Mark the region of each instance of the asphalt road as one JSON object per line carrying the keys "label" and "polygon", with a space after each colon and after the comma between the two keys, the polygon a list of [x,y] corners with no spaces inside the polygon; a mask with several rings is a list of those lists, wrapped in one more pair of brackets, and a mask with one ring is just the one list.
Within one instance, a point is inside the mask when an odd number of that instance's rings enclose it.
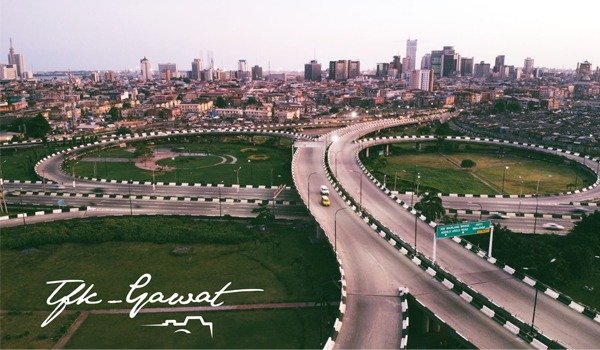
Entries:
{"label": "asphalt road", "polygon": [[530,346],[451,292],[382,239],[361,219],[348,209],[339,212],[335,221],[334,214],[338,208],[347,208],[346,203],[333,191],[330,196],[332,202],[330,207],[320,206],[319,185],[328,183],[322,164],[323,148],[300,148],[295,155],[294,170],[297,188],[301,196],[307,201],[308,179],[311,183],[310,211],[337,247],[347,279],[348,295],[346,313],[336,343],[337,348],[399,348],[399,328],[401,313],[397,294],[399,287],[406,286],[429,308],[480,348],[529,348]]}
{"label": "asphalt road", "polygon": [[[437,263],[473,288],[526,322],[531,320],[534,294],[534,289],[473,253],[465,249],[451,240],[439,240],[437,246]],[[359,200],[362,177],[362,205],[384,225],[388,227],[402,239],[414,245],[415,241],[415,217],[398,205],[364,176],[355,158],[359,145],[351,142],[360,136],[378,128],[377,126],[370,128],[354,126],[340,131],[343,137],[332,145],[329,159],[333,159],[333,155],[339,151],[337,158],[338,175],[341,183],[355,199]],[[536,327],[546,335],[569,347],[578,348],[596,348],[600,337],[600,325],[588,318],[544,294],[539,293],[536,316]],[[432,256],[434,230],[424,222],[417,220],[417,248],[428,256]],[[562,197],[552,199],[547,196],[545,203],[559,202],[564,201]],[[451,317],[461,317],[455,314]],[[498,202],[504,200],[499,197]],[[528,198],[529,201],[537,199]],[[489,331],[484,333],[490,335]]]}

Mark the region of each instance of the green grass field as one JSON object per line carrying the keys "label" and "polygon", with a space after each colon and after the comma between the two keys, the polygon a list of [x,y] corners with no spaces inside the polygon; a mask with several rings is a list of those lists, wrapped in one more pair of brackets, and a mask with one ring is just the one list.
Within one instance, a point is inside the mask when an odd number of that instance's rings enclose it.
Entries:
{"label": "green grass field", "polygon": [[[211,156],[184,156],[160,160],[157,164],[169,166],[168,170],[155,172],[154,177],[156,182],[222,183],[230,185],[238,182],[236,171],[239,167],[239,183],[243,185],[269,185],[292,184],[291,173],[291,140],[281,139],[278,146],[273,146],[265,144],[255,144],[239,139],[224,138],[212,143],[158,143],[153,147],[164,149],[172,149],[182,153],[207,153]],[[126,180],[152,181],[152,171],[142,170],[134,165],[133,153],[120,149],[108,149],[98,152],[94,152],[87,155],[89,157],[112,158],[129,158],[133,162],[112,162],[108,161],[88,162],[79,161],[75,166],[75,173],[80,176]],[[65,164],[65,171],[72,173],[71,164]],[[220,156],[226,156],[226,164],[218,164],[222,160]],[[229,154],[237,159],[232,165]],[[268,159],[261,159],[263,156]]]}
{"label": "green grass field", "polygon": [[[328,333],[332,327],[323,322],[323,329],[318,329],[321,322],[321,312],[319,308],[308,308],[306,309],[258,310],[246,311],[225,311],[193,313],[140,314],[134,319],[129,319],[127,315],[90,315],[68,343],[66,348],[237,348],[322,348],[320,332]],[[213,323],[213,338],[211,338],[209,329],[193,321],[186,327],[192,334],[174,333],[175,327],[144,327],[140,325],[161,323],[167,319],[183,320],[186,315],[200,315],[207,321]],[[330,312],[324,314],[328,321],[332,320]]]}
{"label": "green grass field", "polygon": [[[31,225],[25,228],[5,228],[0,234],[2,239],[0,289],[2,296],[2,310],[14,310],[20,312],[34,312],[33,316],[19,321],[20,315],[2,315],[2,333],[19,335],[29,331],[27,335],[2,341],[3,348],[24,347],[25,343],[47,348],[51,331],[34,326],[39,320],[36,311],[50,311],[45,301],[54,288],[45,282],[52,280],[79,279],[95,285],[94,289],[103,300],[124,299],[132,283],[145,273],[152,274],[152,282],[143,290],[148,292],[183,293],[215,292],[231,281],[230,289],[259,288],[265,291],[224,295],[221,299],[226,305],[260,303],[334,301],[339,299],[339,287],[334,283],[340,278],[336,262],[330,247],[323,241],[312,244],[310,238],[314,233],[314,226],[303,222],[278,222],[266,233],[247,226],[250,221],[219,221],[188,218],[104,218]],[[125,235],[114,241],[92,244],[95,239],[102,242],[102,237],[90,239],[89,243],[80,243],[86,240],[85,235],[94,235],[100,226],[108,227],[111,232],[130,228],[132,221],[140,234],[139,242],[130,242],[135,239]],[[35,245],[37,236],[55,235],[73,243]],[[227,226],[236,231],[246,231],[233,241],[215,235],[215,223],[225,234]],[[304,339],[309,333],[294,332],[292,346],[317,346]],[[92,330],[92,338],[80,337],[74,348],[93,343],[104,335]],[[84,310],[112,308],[111,304],[104,303],[97,305],[68,306],[68,310]],[[288,320],[285,316],[274,316],[273,323],[295,322],[302,317],[293,312]],[[187,246],[191,251],[184,255],[173,255],[173,248]],[[147,347],[146,343],[110,345],[106,342],[106,347]],[[256,343],[258,347],[279,347],[287,343]],[[222,239],[226,243],[191,243],[203,240],[202,234],[210,241]],[[182,236],[168,236],[165,231],[188,232]],[[181,345],[165,343],[165,346],[198,346],[184,341]],[[14,249],[5,248],[12,242],[18,242]],[[237,347],[248,347],[250,343],[243,341]],[[101,323],[111,319],[98,316]],[[262,323],[268,323],[268,317],[264,315]],[[128,321],[116,323],[128,327]],[[144,242],[147,238],[161,243]],[[281,328],[276,328],[273,333],[281,333]],[[220,342],[206,347],[219,347]],[[92,317],[90,325],[96,324]],[[161,225],[165,230],[156,230]]]}
{"label": "green grass field", "polygon": [[[444,150],[437,152],[431,145],[422,151],[413,150],[414,144],[396,144],[391,149],[392,155],[387,158],[387,166],[374,174],[381,182],[387,174],[387,188],[403,191],[410,191],[414,189],[415,178],[420,174],[420,190],[431,190],[448,193],[501,194],[504,169],[508,166],[504,183],[504,194],[534,194],[539,180],[539,193],[552,193],[565,192],[573,189],[576,183],[578,188],[590,185],[595,180],[590,173],[579,168],[551,159],[546,159],[541,156],[508,150],[499,158],[497,148],[481,146],[461,147],[456,150]],[[469,169],[460,168],[461,160],[470,159],[476,162],[476,167]],[[373,155],[365,164],[372,165]]]}
{"label": "green grass field", "polygon": [[0,150],[0,167],[1,171],[0,178],[14,180],[30,180],[34,181],[40,179],[34,174],[33,167],[37,161],[47,155],[53,153],[50,149],[43,146],[35,146],[37,147],[25,148],[20,148]]}
{"label": "green grass field", "polygon": [[37,312],[18,312],[14,311],[0,314],[0,323],[2,331],[0,337],[0,347],[5,349],[9,348],[18,349],[32,348],[49,349],[56,343],[74,321],[77,317],[77,313],[72,311],[65,311],[46,327],[42,328],[40,326],[43,321],[47,316],[47,313]]}

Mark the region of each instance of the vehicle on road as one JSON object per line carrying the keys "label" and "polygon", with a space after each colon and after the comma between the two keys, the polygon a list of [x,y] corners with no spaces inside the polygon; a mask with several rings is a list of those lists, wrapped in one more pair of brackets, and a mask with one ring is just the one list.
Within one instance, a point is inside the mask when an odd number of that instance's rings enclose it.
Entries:
{"label": "vehicle on road", "polygon": [[565,228],[565,227],[556,223],[555,223],[549,222],[551,223],[547,223],[543,224],[543,228],[549,230],[564,230]]}
{"label": "vehicle on road", "polygon": [[577,214],[587,214],[589,211],[589,209],[585,208],[575,208],[570,210],[570,213]]}
{"label": "vehicle on road", "polygon": [[323,185],[320,187],[320,191],[321,195],[325,195],[323,196],[329,195],[329,190],[327,186]]}
{"label": "vehicle on road", "polygon": [[495,219],[509,219],[509,216],[507,214],[501,213],[495,213],[491,215],[490,218]]}
{"label": "vehicle on road", "polygon": [[65,189],[66,187],[64,185],[56,183],[52,183],[54,184],[50,184],[46,187],[49,189]]}
{"label": "vehicle on road", "polygon": [[331,203],[329,197],[325,195],[321,196],[321,204],[324,206],[330,206]]}

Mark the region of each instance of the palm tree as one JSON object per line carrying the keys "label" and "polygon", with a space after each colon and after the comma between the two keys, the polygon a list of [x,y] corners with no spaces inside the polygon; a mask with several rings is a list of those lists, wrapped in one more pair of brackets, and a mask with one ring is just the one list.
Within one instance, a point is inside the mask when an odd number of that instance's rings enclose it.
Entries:
{"label": "palm tree", "polygon": [[423,197],[419,202],[415,204],[415,209],[419,211],[426,217],[430,220],[435,220],[442,217],[446,213],[442,203],[442,199],[435,194],[431,193],[426,193]]}

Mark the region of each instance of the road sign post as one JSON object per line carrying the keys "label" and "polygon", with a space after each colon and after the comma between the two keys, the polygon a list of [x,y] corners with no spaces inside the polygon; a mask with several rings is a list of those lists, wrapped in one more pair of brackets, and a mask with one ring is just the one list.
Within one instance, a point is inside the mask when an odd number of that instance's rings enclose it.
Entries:
{"label": "road sign post", "polygon": [[493,226],[490,221],[478,221],[476,222],[469,222],[447,225],[436,226],[435,236],[433,242],[433,262],[435,263],[436,259],[437,239],[449,238],[451,237],[478,234],[483,234],[490,233],[490,241],[488,254],[491,258],[493,234]]}

